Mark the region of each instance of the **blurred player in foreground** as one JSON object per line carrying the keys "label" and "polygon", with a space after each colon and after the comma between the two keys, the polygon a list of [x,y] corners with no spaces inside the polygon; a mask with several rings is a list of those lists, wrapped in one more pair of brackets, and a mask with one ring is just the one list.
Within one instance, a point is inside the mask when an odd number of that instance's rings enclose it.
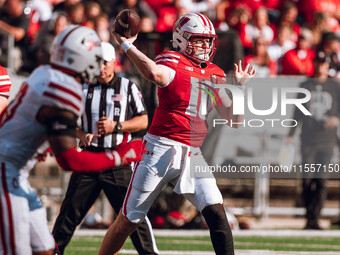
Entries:
{"label": "blurred player in foreground", "polygon": [[[98,82],[93,84],[85,84],[83,88],[84,98],[84,112],[82,116],[82,128],[77,129],[77,136],[83,145],[85,151],[99,152],[112,151],[123,141],[124,132],[133,132],[148,128],[148,119],[142,96],[136,84],[125,78],[118,77],[115,73],[116,59],[114,47],[110,43],[102,42],[103,56],[104,62],[101,68],[100,76],[98,76]],[[64,250],[71,239],[76,228],[83,220],[89,210],[93,205],[102,190],[103,190],[115,212],[118,214],[122,206],[132,173],[131,165],[127,166],[119,166],[107,169],[105,171],[93,173],[82,173],[76,172],[72,173],[68,186],[66,194],[62,204],[52,232],[59,249],[60,254],[64,254]],[[131,235],[131,239],[138,253],[144,255],[153,255],[158,254],[158,249],[154,242],[151,226],[146,219]]]}
{"label": "blurred player in foreground", "polygon": [[53,254],[55,244],[47,225],[45,210],[40,203],[36,193],[32,189],[27,179],[29,170],[36,162],[35,155],[37,151],[43,151],[50,146],[59,164],[63,169],[81,172],[97,171],[120,165],[127,165],[134,161],[139,160],[144,149],[142,141],[136,141],[118,146],[115,151],[104,153],[80,152],[76,151],[76,121],[83,111],[82,82],[94,83],[100,72],[102,61],[102,51],[99,37],[92,29],[78,26],[70,26],[58,35],[53,44],[50,61],[51,65],[42,66],[34,70],[22,86],[20,91],[0,117],[0,161],[1,166],[0,179],[0,254],[12,254],[20,255],[35,254],[46,255]]}
{"label": "blurred player in foreground", "polygon": [[[148,133],[145,137],[147,153],[134,171],[122,209],[117,219],[107,232],[99,251],[99,255],[117,254],[123,245],[127,237],[145,217],[149,209],[165,184],[169,182],[175,185],[174,191],[183,195],[201,211],[210,229],[211,240],[216,254],[234,254],[233,240],[231,232],[223,205],[223,199],[214,178],[190,178],[190,162],[202,162],[206,165],[199,149],[206,135],[207,130],[206,115],[202,116],[201,107],[205,107],[208,113],[213,108],[214,104],[212,100],[204,95],[202,89],[213,91],[212,85],[224,83],[226,76],[220,68],[210,62],[215,52],[215,42],[216,36],[214,28],[211,22],[206,16],[196,13],[191,13],[183,16],[175,23],[173,30],[173,45],[176,51],[163,52],[153,61],[147,57],[132,45],[137,36],[128,39],[114,32],[113,33],[123,49],[145,78],[155,83],[158,87],[159,106],[156,110],[153,121]],[[223,118],[237,122],[241,120],[243,116],[232,114],[232,103],[226,93],[220,90],[221,102],[215,105]],[[235,66],[234,78],[238,84],[244,84],[244,81],[253,77],[255,73],[254,68],[246,67],[243,71],[241,62]]]}

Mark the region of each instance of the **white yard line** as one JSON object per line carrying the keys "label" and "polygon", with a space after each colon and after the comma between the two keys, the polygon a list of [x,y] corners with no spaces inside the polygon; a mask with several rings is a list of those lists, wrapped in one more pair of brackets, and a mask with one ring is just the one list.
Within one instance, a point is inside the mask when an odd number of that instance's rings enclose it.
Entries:
{"label": "white yard line", "polygon": [[[340,230],[238,230],[233,232],[233,236],[247,236],[280,237],[340,237]],[[209,236],[209,230],[164,230],[154,229],[154,235],[157,236]],[[80,229],[75,232],[75,236],[104,236],[107,230],[96,230],[84,229]]]}
{"label": "white yard line", "polygon": [[248,236],[279,237],[340,237],[340,230],[240,230],[232,232],[235,237],[236,236],[244,237]]}
{"label": "white yard line", "polygon": [[340,255],[340,252],[321,252],[303,251],[304,252],[298,251],[278,251],[260,250],[237,250],[236,252],[235,250],[235,255]]}
{"label": "white yard line", "polygon": [[[234,255],[340,255],[340,252],[312,252],[308,251],[308,252],[286,251],[279,251],[257,250],[236,250]],[[161,255],[215,255],[215,253],[213,252],[201,251],[161,251]],[[121,254],[130,255],[138,254],[136,251],[132,250],[123,250],[119,253]]]}
{"label": "white yard line", "polygon": [[[340,255],[340,252],[322,252],[302,251],[283,251],[261,250],[236,250],[234,255]],[[215,255],[215,253],[214,252],[204,251],[160,251],[160,255]],[[72,247],[72,250],[84,251],[88,251],[90,250],[95,251],[99,250],[97,248],[87,247]],[[125,255],[133,255],[138,254],[136,250],[132,250],[124,249],[118,254]]]}
{"label": "white yard line", "polygon": [[[245,242],[239,241],[234,241],[235,246],[259,246],[259,245],[264,249],[273,247],[274,245],[277,247],[303,248],[307,245],[303,243],[284,243],[278,244],[280,243],[261,242],[261,243],[249,241]],[[199,240],[174,240],[170,239],[172,240],[157,240],[157,244],[170,244],[179,245],[177,244],[186,245],[195,245],[206,246],[211,247],[211,241]],[[338,250],[340,249],[340,245],[320,244],[308,244],[308,248],[321,249],[331,249]],[[89,242],[100,242],[102,241],[102,237],[93,237],[89,236],[87,237],[74,237],[73,241],[74,240],[81,239],[85,240]]]}

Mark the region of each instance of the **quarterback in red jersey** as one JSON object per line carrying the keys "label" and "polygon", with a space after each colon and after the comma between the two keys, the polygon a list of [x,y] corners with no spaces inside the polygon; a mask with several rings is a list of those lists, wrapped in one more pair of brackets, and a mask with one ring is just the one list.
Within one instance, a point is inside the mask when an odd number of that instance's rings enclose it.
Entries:
{"label": "quarterback in red jersey", "polygon": [[0,113],[5,109],[8,104],[8,100],[11,84],[10,78],[8,74],[6,69],[4,67],[0,66]]}
{"label": "quarterback in red jersey", "polygon": [[[214,84],[226,83],[226,76],[220,68],[210,62],[215,54],[215,41],[217,37],[211,21],[204,15],[197,13],[190,13],[181,17],[175,24],[173,30],[173,46],[176,51],[167,51],[162,53],[153,61],[131,44],[137,37],[129,38],[122,37],[114,32],[113,33],[123,49],[145,78],[158,85],[159,106],[156,110],[155,115],[148,133],[144,138],[147,152],[135,168],[122,209],[117,219],[107,232],[99,251],[100,255],[118,253],[128,236],[144,218],[153,203],[166,183],[171,183],[175,186],[174,190],[177,194],[182,194],[201,211],[209,227],[212,242],[215,252],[220,255],[234,254],[233,240],[231,232],[223,205],[223,199],[214,178],[199,178],[190,176],[190,162],[199,162],[206,165],[199,147],[205,138],[207,130],[206,125],[207,113],[213,109],[215,102],[204,91],[215,91]],[[238,122],[242,119],[239,115],[233,116],[231,109],[232,102],[224,91],[219,92],[221,100],[216,106],[218,111],[224,118]],[[255,72],[253,67],[248,66],[243,70],[240,62],[235,66],[234,79],[241,84],[246,79],[252,78]]]}
{"label": "quarterback in red jersey", "polygon": [[[201,63],[197,63],[177,52],[168,51],[162,53],[155,59],[155,63],[169,68],[172,72],[176,72],[170,85],[158,90],[159,106],[156,110],[152,124],[150,128],[149,133],[153,135],[164,137],[192,146],[201,146],[206,135],[207,129],[205,122],[205,116],[199,115],[202,111],[202,107],[208,107],[207,112],[211,110],[213,106],[203,89],[210,89],[206,86],[204,81],[218,80],[222,81],[225,77],[224,72],[215,65],[209,62]],[[196,45],[203,44],[209,45],[209,38],[202,38],[194,42]],[[201,64],[206,64],[205,68],[200,67]]]}

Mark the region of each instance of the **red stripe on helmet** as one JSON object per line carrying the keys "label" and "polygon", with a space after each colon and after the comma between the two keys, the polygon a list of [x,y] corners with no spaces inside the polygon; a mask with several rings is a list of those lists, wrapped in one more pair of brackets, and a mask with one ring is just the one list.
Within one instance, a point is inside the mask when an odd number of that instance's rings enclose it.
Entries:
{"label": "red stripe on helmet", "polygon": [[213,29],[213,25],[209,18],[206,17],[208,21],[210,30],[211,32]]}
{"label": "red stripe on helmet", "polygon": [[202,14],[196,13],[194,14],[196,14],[201,18],[204,24],[204,26],[207,26],[207,23],[205,18]]}
{"label": "red stripe on helmet", "polygon": [[62,40],[60,44],[61,45],[63,45],[65,42],[68,36],[75,30],[81,27],[82,26],[76,26],[76,27],[70,30],[65,36]]}
{"label": "red stripe on helmet", "polygon": [[179,24],[181,27],[189,21],[191,20],[187,17],[185,17],[180,20]]}

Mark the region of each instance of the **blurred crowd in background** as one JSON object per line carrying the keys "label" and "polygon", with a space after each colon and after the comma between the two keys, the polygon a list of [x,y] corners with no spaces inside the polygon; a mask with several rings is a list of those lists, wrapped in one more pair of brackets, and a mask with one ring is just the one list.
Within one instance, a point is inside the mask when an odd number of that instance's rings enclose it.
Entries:
{"label": "blurred crowd in background", "polygon": [[[199,12],[208,16],[214,23],[217,32],[221,40],[216,44],[221,54],[217,53],[215,62],[224,69],[227,74],[232,68],[232,62],[238,59],[244,59],[245,63],[250,63],[256,67],[256,77],[272,77],[278,75],[313,75],[314,71],[313,59],[318,51],[324,51],[330,62],[330,77],[340,77],[340,2],[336,0],[297,0],[293,1],[281,0],[176,0],[102,0],[96,1],[82,0],[0,0],[0,30],[6,31],[14,36],[15,42],[15,71],[29,73],[38,65],[48,63],[50,46],[54,37],[69,24],[78,24],[90,27],[96,30],[102,40],[110,42],[117,46],[110,35],[111,25],[119,11],[128,8],[135,10],[141,16],[141,34],[150,35],[141,38],[153,43],[153,47],[146,46],[145,51],[150,56],[156,55],[166,47],[170,46],[172,28],[178,17],[189,12]],[[123,52],[117,51],[119,61],[118,72],[129,73],[132,67]],[[223,62],[231,60],[231,65]],[[225,37],[225,33],[233,36]],[[227,43],[222,41],[227,37]]]}

